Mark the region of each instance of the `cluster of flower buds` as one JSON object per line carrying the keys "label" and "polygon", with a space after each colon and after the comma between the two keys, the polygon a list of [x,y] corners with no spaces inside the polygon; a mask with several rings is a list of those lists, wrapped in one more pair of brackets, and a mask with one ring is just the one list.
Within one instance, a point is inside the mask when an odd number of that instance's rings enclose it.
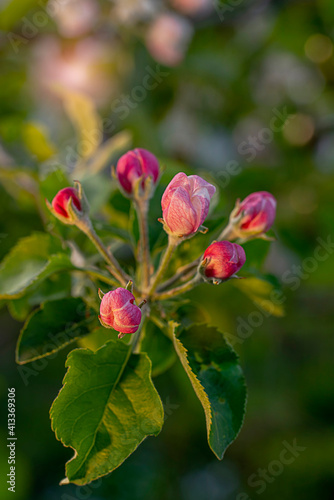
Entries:
{"label": "cluster of flower buds", "polygon": [[[197,270],[195,260],[195,281],[204,281],[215,284],[219,284],[233,278],[238,278],[237,273],[245,263],[246,259],[245,251],[239,243],[255,238],[267,238],[266,233],[274,223],[276,208],[276,200],[269,192],[261,191],[249,195],[241,203],[238,199],[230,216],[228,225],[219,238],[205,250]],[[206,232],[206,228],[202,225],[208,214],[211,200],[216,190],[214,186],[197,175],[189,175],[179,172],[171,181],[166,188],[161,200],[163,218],[159,219],[169,237],[169,246],[172,241],[175,246],[184,239],[192,237],[196,232]],[[148,203],[160,176],[159,160],[151,153],[144,149],[135,149],[123,155],[119,160],[116,167],[116,174],[120,188],[125,195],[135,201],[139,210]],[[74,188],[68,187],[58,192],[51,203],[47,202],[49,209],[58,219],[67,224],[75,224],[89,236],[114,270],[114,276],[125,286],[127,275],[122,271],[114,257],[106,249],[93,231],[88,215],[88,204],[80,184],[76,182]],[[120,332],[119,337],[136,332],[141,322],[142,315],[141,308],[146,299],[137,306],[131,280],[125,288],[117,288],[105,294],[99,291],[101,301],[99,318],[102,325]],[[139,287],[135,289],[135,294],[143,296],[150,300],[169,261],[170,256],[163,258],[157,273],[148,276],[149,288]],[[171,291],[172,296],[187,289],[181,286]]]}

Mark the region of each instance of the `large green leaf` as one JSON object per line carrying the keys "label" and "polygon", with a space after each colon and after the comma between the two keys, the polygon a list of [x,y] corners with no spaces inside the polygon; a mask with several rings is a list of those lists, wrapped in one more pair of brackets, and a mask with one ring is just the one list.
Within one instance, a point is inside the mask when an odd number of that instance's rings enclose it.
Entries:
{"label": "large green leaf", "polygon": [[23,364],[49,355],[63,348],[77,339],[90,333],[91,325],[97,316],[94,310],[88,309],[84,301],[80,298],[67,298],[58,300],[46,302],[35,312],[28,318],[20,334],[17,345],[16,354],[16,359],[19,364]]}
{"label": "large green leaf", "polygon": [[[174,343],[176,351],[199,399],[205,411],[208,441],[210,447],[218,459],[222,459],[226,449],[237,436],[242,425],[245,410],[246,396],[246,389],[244,377],[236,354],[224,338],[222,333],[215,328],[203,324],[201,325],[194,325],[185,330],[177,337],[174,330]],[[171,328],[175,328],[176,324],[171,322]]]}
{"label": "large green leaf", "polygon": [[2,262],[0,268],[0,299],[11,299],[21,297],[28,288],[35,284],[39,280],[43,279],[58,271],[75,269],[70,260],[69,256],[61,249],[59,241],[48,234],[40,233],[36,233],[31,236],[21,239],[5,258]]}
{"label": "large green leaf", "polygon": [[51,408],[52,427],[57,437],[66,446],[72,447],[75,451],[74,457],[65,465],[67,478],[62,483],[73,482],[79,485],[85,484],[111,472],[121,464],[138,446],[149,435],[157,435],[163,426],[163,407],[158,394],[151,380],[151,363],[146,354],[131,354],[131,347],[120,341],[111,341],[94,353],[87,349],[76,349],[69,354],[66,365],[68,368],[63,387]]}

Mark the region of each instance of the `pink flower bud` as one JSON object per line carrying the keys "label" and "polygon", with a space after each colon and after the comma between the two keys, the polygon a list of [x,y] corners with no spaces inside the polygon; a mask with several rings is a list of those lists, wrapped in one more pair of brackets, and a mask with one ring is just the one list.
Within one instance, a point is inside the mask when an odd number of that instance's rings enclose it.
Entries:
{"label": "pink flower bud", "polygon": [[159,175],[159,163],[156,157],[150,152],[144,149],[138,148],[133,150],[129,151],[120,158],[117,164],[116,171],[119,182],[125,191],[130,194],[133,192],[134,184],[139,177],[143,176],[143,181],[142,186],[144,189],[144,182],[150,175],[155,185]]}
{"label": "pink flower bud", "polygon": [[206,250],[203,257],[203,261],[206,262],[203,266],[203,273],[208,278],[213,278],[223,280],[227,280],[240,270],[240,269],[244,264],[246,260],[246,256],[244,250],[240,245],[226,241],[219,241],[211,244]]}
{"label": "pink flower bud", "polygon": [[56,195],[52,201],[52,206],[55,212],[65,218],[70,218],[67,208],[68,202],[72,197],[73,205],[80,211],[82,210],[81,203],[79,199],[77,190],[71,187],[67,187],[59,191]]}
{"label": "pink flower bud", "polygon": [[192,175],[188,177],[185,173],[179,172],[172,180],[167,187],[162,197],[161,204],[163,212],[163,219],[169,233],[178,236],[187,236],[195,233],[205,220],[209,210],[210,201],[216,189],[215,187],[197,175]]}
{"label": "pink flower bud", "polygon": [[110,327],[121,333],[126,334],[135,333],[140,325],[142,312],[139,307],[134,304],[135,298],[133,294],[129,290],[122,288],[116,288],[118,289],[108,292],[103,297],[100,306],[100,314],[99,318],[103,326]]}
{"label": "pink flower bud", "polygon": [[272,194],[264,191],[260,191],[251,194],[244,199],[239,206],[239,209],[236,211],[235,218],[242,212],[244,213],[241,219],[238,223],[238,228],[245,234],[257,234],[264,233],[270,229],[275,219],[276,211],[276,200]]}

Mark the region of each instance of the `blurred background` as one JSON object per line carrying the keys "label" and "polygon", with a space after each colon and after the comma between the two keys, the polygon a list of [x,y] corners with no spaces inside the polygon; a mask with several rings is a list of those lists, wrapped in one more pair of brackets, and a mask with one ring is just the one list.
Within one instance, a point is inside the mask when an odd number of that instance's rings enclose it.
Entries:
{"label": "blurred background", "polygon": [[[258,190],[272,191],[278,202],[275,242],[270,246],[254,241],[245,245],[249,268],[263,260],[262,272],[271,278],[261,289],[250,280],[230,286],[198,288],[187,297],[224,331],[239,354],[248,384],[248,405],[243,429],[220,463],[207,446],[203,411],[179,363],[154,380],[165,406],[166,422],[159,438],[148,438],[121,467],[102,480],[82,488],[57,485],[64,475],[64,464],[73,454],[54,438],[47,412],[60,387],[65,370],[66,348],[53,360],[22,374],[15,365],[15,345],[28,305],[11,303],[1,309],[0,390],[2,416],[6,415],[7,386],[17,388],[17,500],[100,499],[165,500],[334,499],[334,379],[333,375],[334,275],[333,221],[334,165],[334,4],[332,0],[172,0],[168,1],[148,0],[2,0],[0,4],[0,258],[21,238],[45,227],[45,210],[40,192],[36,193],[37,177],[47,195],[61,183],[63,175],[83,177],[96,215],[107,200],[116,227],[122,216],[113,208],[116,197],[106,178],[110,178],[110,166],[127,148],[142,147],[153,151],[166,167],[163,184],[179,170],[201,174],[219,187],[218,214],[227,217],[237,198]],[[152,202],[152,236],[161,234],[159,201],[163,185]],[[281,455],[287,444],[295,449],[289,464],[282,464]],[[0,471],[7,471],[7,449],[0,448]],[[12,498],[3,476],[0,483],[1,499]],[[272,305],[270,281],[282,290]],[[7,435],[5,417],[0,432],[3,441]]]}

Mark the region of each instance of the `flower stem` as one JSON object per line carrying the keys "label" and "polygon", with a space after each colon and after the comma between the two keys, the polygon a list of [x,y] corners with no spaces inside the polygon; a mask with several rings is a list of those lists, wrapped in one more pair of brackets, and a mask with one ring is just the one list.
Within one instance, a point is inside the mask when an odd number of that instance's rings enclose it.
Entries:
{"label": "flower stem", "polygon": [[[188,264],[184,266],[173,276],[167,280],[158,287],[158,292],[162,292],[178,281],[186,278],[191,275],[191,271],[194,271],[201,261],[202,255],[195,260]],[[228,224],[224,230],[221,233],[217,239],[219,241],[225,239],[230,240],[230,239],[234,240],[237,236],[233,227],[231,224]]]}
{"label": "flower stem", "polygon": [[130,342],[131,346],[132,344],[131,352],[137,355],[140,351],[142,339],[145,332],[144,328],[143,328],[146,321],[146,314],[143,314],[142,320],[140,325],[137,331],[133,336],[133,337]]}
{"label": "flower stem", "polygon": [[82,220],[77,222],[77,227],[85,233],[89,238],[97,249],[108,265],[111,273],[124,287],[131,278],[124,272],[115,258],[112,253],[108,251],[99,237],[96,233],[91,223],[86,220]]}
{"label": "flower stem", "polygon": [[137,212],[140,234],[139,262],[141,266],[141,278],[144,290],[149,287],[150,279],[150,273],[151,265],[149,241],[149,236],[147,216],[148,212],[148,199],[143,199],[141,200],[135,200],[135,207]]}
{"label": "flower stem", "polygon": [[173,276],[167,280],[160,286],[157,288],[158,292],[161,292],[165,290],[178,281],[181,280],[187,276],[187,274],[191,273],[191,271],[195,272],[201,260],[201,256],[199,258],[184,266],[180,268],[178,272]]}
{"label": "flower stem", "polygon": [[178,237],[173,236],[169,235],[168,245],[166,250],[162,257],[158,268],[155,274],[152,279],[153,281],[150,287],[148,294],[150,296],[153,294],[157,287],[166,270],[166,269],[174,251],[180,242]]}
{"label": "flower stem", "polygon": [[230,222],[224,229],[221,233],[217,239],[217,241],[226,240],[232,240],[236,239],[238,235],[237,234],[234,227]]}
{"label": "flower stem", "polygon": [[99,280],[114,287],[118,287],[118,283],[113,279],[103,275],[103,274],[97,271],[96,270],[83,268],[84,269],[79,269],[77,270],[82,271],[87,274],[91,277]]}
{"label": "flower stem", "polygon": [[158,293],[153,296],[153,300],[156,301],[160,300],[159,301],[168,299],[187,292],[194,288],[196,286],[201,283],[202,279],[200,275],[197,273],[195,277],[191,280],[186,283],[175,288],[162,293]]}

